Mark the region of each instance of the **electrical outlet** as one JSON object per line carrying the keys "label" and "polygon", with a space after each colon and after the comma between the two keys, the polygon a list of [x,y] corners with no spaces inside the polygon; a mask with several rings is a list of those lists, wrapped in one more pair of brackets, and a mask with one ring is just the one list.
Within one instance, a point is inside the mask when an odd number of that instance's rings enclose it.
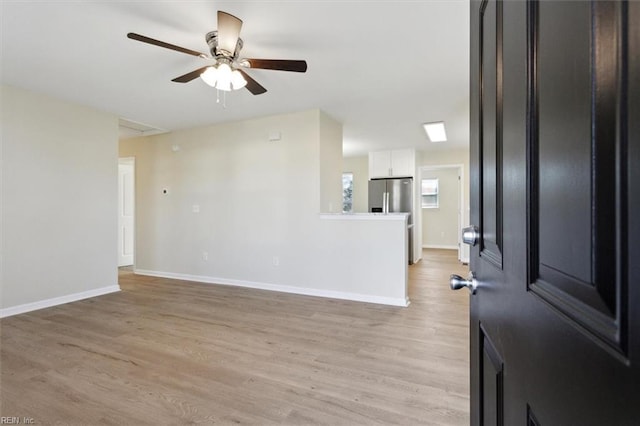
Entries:
{"label": "electrical outlet", "polygon": [[200,206],[196,204],[195,204],[193,205],[192,206],[192,212],[195,213],[200,213]]}
{"label": "electrical outlet", "polygon": [[279,257],[277,256],[273,256],[272,262],[273,266],[279,266]]}
{"label": "electrical outlet", "polygon": [[202,260],[204,261],[208,261],[209,259],[208,252],[202,252]]}
{"label": "electrical outlet", "polygon": [[272,142],[279,141],[281,140],[281,133],[276,131],[277,132],[269,132],[268,139],[268,140]]}

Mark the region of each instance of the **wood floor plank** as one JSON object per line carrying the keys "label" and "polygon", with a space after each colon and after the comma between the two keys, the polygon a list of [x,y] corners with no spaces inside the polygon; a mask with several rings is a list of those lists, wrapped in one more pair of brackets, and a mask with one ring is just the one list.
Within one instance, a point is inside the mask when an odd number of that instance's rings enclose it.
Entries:
{"label": "wood floor plank", "polygon": [[258,425],[465,425],[469,423],[469,369],[468,292],[451,292],[447,284],[449,273],[465,275],[468,269],[457,261],[454,250],[425,250],[423,261],[409,267],[409,308],[403,308],[141,276],[124,269],[119,272],[121,292],[0,319],[0,416],[32,417],[38,424],[111,425],[251,424]]}

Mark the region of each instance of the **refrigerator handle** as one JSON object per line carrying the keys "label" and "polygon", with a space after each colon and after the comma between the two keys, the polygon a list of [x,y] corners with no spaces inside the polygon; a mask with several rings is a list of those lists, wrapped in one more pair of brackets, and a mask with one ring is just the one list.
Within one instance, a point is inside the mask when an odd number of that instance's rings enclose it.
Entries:
{"label": "refrigerator handle", "polygon": [[388,214],[389,210],[389,206],[388,204],[389,198],[389,194],[388,192],[384,192],[383,195],[383,212],[384,214]]}

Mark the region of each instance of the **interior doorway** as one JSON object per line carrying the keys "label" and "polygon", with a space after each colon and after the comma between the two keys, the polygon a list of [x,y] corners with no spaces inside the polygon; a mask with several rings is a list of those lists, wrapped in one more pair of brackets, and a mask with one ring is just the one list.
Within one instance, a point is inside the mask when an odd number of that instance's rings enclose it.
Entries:
{"label": "interior doorway", "polygon": [[118,267],[126,266],[130,266],[134,264],[135,223],[134,217],[135,213],[135,160],[132,156],[127,158],[119,158],[118,163]]}
{"label": "interior doorway", "polygon": [[464,168],[462,164],[452,164],[450,165],[440,165],[424,166],[420,168],[418,187],[420,203],[420,209],[416,219],[420,222],[419,230],[423,248],[456,250],[459,262],[468,263],[469,257],[468,251],[461,240],[461,231],[464,221],[465,202],[463,189],[464,175]]}

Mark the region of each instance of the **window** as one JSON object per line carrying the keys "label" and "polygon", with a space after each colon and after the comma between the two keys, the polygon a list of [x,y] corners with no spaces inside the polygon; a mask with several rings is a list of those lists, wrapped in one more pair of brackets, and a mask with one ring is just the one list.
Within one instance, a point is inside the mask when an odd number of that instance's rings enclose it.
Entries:
{"label": "window", "polygon": [[343,204],[342,211],[345,213],[349,213],[353,211],[353,173],[343,173],[342,177],[343,199]]}
{"label": "window", "polygon": [[421,188],[421,200],[422,208],[439,208],[439,203],[438,192],[439,184],[438,179],[429,178],[427,179],[422,179]]}

